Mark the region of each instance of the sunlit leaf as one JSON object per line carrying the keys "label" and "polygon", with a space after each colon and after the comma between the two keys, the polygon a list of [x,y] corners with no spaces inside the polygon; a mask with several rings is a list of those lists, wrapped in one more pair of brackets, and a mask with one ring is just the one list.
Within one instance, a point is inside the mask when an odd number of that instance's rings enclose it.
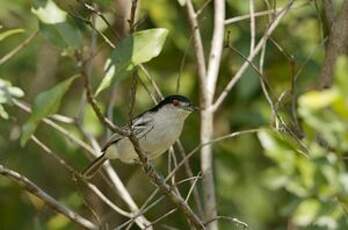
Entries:
{"label": "sunlit leaf", "polygon": [[35,131],[41,119],[42,119],[58,111],[61,101],[64,95],[69,88],[71,84],[76,78],[76,76],[62,82],[50,89],[46,91],[39,94],[35,99],[31,115],[27,122],[23,126],[21,141],[21,144],[23,147],[28,140]]}
{"label": "sunlit leaf", "polygon": [[8,119],[9,117],[8,113],[7,113],[4,108],[0,103],[0,117],[4,119]]}
{"label": "sunlit leaf", "polygon": [[128,36],[119,43],[117,47],[113,50],[111,58],[111,63],[107,66],[105,78],[102,81],[98,87],[97,94],[106,88],[109,87],[113,80],[115,75],[120,77],[132,71],[136,65],[150,61],[152,58],[157,57],[160,53],[163,47],[166,38],[168,33],[167,29],[160,28],[155,29],[151,29],[140,31]]}
{"label": "sunlit leaf", "polygon": [[343,95],[348,99],[348,80],[347,76],[348,72],[348,60],[347,56],[341,56],[336,60],[335,77],[336,85]]}
{"label": "sunlit leaf", "polygon": [[25,30],[18,28],[20,29],[11,29],[0,33],[0,41],[4,40],[6,38],[16,34],[23,33],[24,31]]}
{"label": "sunlit leaf", "polygon": [[110,86],[112,82],[112,79],[115,73],[115,65],[110,66],[111,62],[111,59],[107,59],[106,63],[105,64],[104,71],[106,71],[105,75],[98,87],[97,92],[96,90],[95,96],[99,95],[99,93]]}
{"label": "sunlit leaf", "polygon": [[312,199],[307,199],[300,203],[300,204],[295,211],[293,218],[293,222],[297,225],[304,226],[306,226],[312,223],[314,220],[319,211],[320,207],[320,204],[318,200]]}
{"label": "sunlit leaf", "polygon": [[334,89],[330,89],[321,91],[311,91],[304,94],[300,96],[299,100],[299,104],[300,108],[314,110],[318,110],[329,106],[340,97],[337,90],[333,88]]}
{"label": "sunlit leaf", "polygon": [[67,17],[67,13],[59,8],[52,0],[47,0],[46,4],[44,7],[40,6],[38,8],[34,8],[34,6],[31,10],[40,20],[42,22],[46,24],[55,24],[65,22]]}

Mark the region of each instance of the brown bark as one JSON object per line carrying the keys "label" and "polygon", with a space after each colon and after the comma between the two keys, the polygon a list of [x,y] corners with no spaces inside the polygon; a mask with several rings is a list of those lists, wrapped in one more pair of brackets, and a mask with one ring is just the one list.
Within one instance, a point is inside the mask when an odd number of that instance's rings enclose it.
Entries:
{"label": "brown bark", "polygon": [[340,14],[336,18],[331,28],[329,37],[328,46],[327,46],[325,59],[321,70],[320,77],[320,88],[328,88],[332,86],[333,80],[334,71],[336,60],[340,55],[344,54],[348,47],[348,0],[345,0],[342,4]]}

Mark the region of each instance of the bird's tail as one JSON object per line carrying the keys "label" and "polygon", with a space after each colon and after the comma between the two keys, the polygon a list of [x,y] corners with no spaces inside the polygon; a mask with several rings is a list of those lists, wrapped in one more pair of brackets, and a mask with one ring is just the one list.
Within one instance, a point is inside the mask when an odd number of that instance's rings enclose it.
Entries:
{"label": "bird's tail", "polygon": [[106,155],[104,152],[103,154],[94,160],[82,173],[83,176],[88,179],[92,178],[103,164],[108,158],[104,155]]}

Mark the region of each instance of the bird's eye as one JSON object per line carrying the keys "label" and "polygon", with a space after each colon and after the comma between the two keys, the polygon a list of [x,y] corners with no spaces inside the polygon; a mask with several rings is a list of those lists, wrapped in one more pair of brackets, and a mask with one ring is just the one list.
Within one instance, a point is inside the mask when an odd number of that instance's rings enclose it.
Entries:
{"label": "bird's eye", "polygon": [[175,99],[172,101],[172,104],[177,107],[178,105],[179,107],[179,101]]}

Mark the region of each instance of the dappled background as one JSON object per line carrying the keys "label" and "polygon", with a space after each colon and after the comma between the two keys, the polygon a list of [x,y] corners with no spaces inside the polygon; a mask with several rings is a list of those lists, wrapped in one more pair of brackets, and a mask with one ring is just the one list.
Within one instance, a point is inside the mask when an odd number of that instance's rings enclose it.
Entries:
{"label": "dappled background", "polygon": [[[264,54],[263,73],[277,108],[277,116],[272,116],[272,110],[261,89],[259,74],[252,67],[247,70],[216,113],[214,138],[238,131],[260,128],[260,131],[231,138],[214,144],[214,167],[219,215],[234,217],[248,224],[251,229],[295,229],[299,225],[307,229],[346,229],[348,225],[346,214],[348,206],[348,175],[346,169],[346,157],[348,149],[347,123],[348,115],[348,61],[343,56],[337,61],[334,87],[320,92],[315,91],[325,52],[325,43],[329,26],[319,1],[297,0],[272,35],[272,41],[268,41]],[[41,20],[43,16],[49,21],[51,16],[38,11],[38,6],[46,1],[0,0],[0,86],[9,88],[11,97],[32,105],[38,94],[79,73],[81,64],[76,59],[75,48],[90,50],[93,57],[88,67],[92,87],[94,92],[110,69],[105,70],[104,66],[113,51],[105,39],[82,20],[92,14],[77,1],[59,0],[50,3],[69,13],[68,20],[57,29]],[[0,91],[0,163],[25,175],[51,195],[84,216],[94,217],[87,206],[93,206],[102,222],[108,222],[106,229],[114,227],[128,219],[113,211],[90,192],[72,180],[72,175],[30,139],[24,146],[20,145],[22,127],[29,117],[28,113],[18,107]],[[137,17],[137,30],[156,28],[165,28],[169,31],[159,56],[146,63],[145,67],[164,95],[179,93],[192,99],[195,104],[199,104],[199,84],[190,28],[185,10],[178,1],[152,0],[142,0],[139,5]],[[0,229],[76,229],[76,225],[63,216],[52,211],[39,200],[5,177],[0,177]],[[56,121],[71,134],[89,143],[92,135],[101,145],[106,141],[107,131],[98,120],[90,106],[86,105],[82,79],[76,78],[60,102],[58,113],[75,119],[77,125]],[[225,43],[217,87],[218,95],[245,60],[233,48],[247,57],[250,47],[250,20],[246,19],[226,24]],[[113,113],[114,122],[121,125],[127,122],[130,97],[131,75],[117,73],[111,87],[105,88],[97,97],[99,105],[106,114]],[[86,155],[86,150],[70,141],[50,126],[41,122],[34,135],[79,172],[90,162]],[[95,17],[93,26],[113,43],[117,41],[115,33],[124,38],[127,21],[123,21],[122,1],[99,0],[95,2],[110,24],[106,25],[99,17]],[[138,165],[126,165],[114,160],[112,164],[136,202],[141,206],[155,188]],[[195,113],[188,118],[181,139],[187,153],[199,144],[199,114]],[[213,4],[209,3],[198,16],[204,48],[209,51],[212,31]],[[137,115],[154,104],[145,87],[138,83],[135,110]],[[226,1],[226,18],[249,14],[248,1]],[[182,229],[187,229],[186,221],[180,213],[175,213],[156,224],[155,229],[164,229],[167,225]],[[164,199],[144,215],[150,220],[154,220],[174,207],[169,200]],[[126,205],[98,175],[93,181],[120,207],[127,209]],[[256,38],[260,39],[272,18],[271,14],[256,17]],[[256,0],[255,12],[284,6],[288,1],[268,1]],[[155,161],[156,169],[166,175],[168,171],[168,155]],[[200,171],[200,160],[198,151],[189,161],[195,176]],[[22,47],[16,55],[7,60],[2,59],[17,46],[32,35],[30,41]],[[239,225],[222,219],[219,223],[222,229],[242,229]],[[150,92],[154,91],[144,72],[139,70],[139,75]],[[178,186],[185,195],[188,191],[191,183],[184,182]],[[179,170],[176,181],[186,178],[185,170]],[[193,1],[196,9],[200,9],[206,1]],[[258,68],[260,59],[260,55],[253,61]],[[191,198],[190,203],[195,210],[195,203]],[[198,180],[198,191],[201,185]]]}

